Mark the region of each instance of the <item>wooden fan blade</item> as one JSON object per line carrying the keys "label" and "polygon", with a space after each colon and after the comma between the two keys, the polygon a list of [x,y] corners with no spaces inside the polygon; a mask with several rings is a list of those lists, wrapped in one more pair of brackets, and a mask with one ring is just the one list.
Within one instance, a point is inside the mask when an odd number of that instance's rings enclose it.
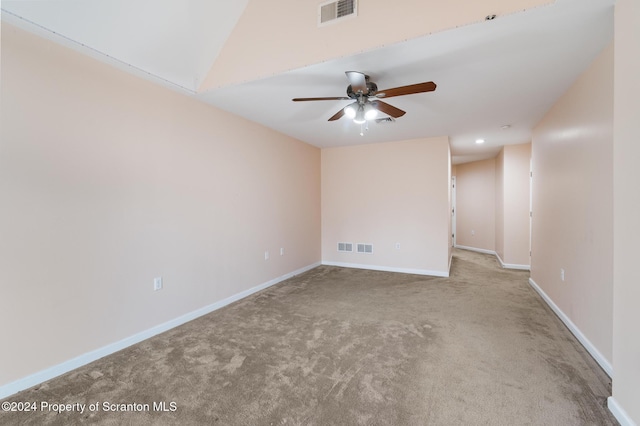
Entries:
{"label": "wooden fan blade", "polygon": [[313,98],[294,98],[291,100],[295,102],[308,101],[313,101],[334,100],[349,100],[352,98],[346,97],[317,97]]}
{"label": "wooden fan blade", "polygon": [[334,121],[339,119],[345,114],[344,109],[340,109],[338,112],[328,119],[328,121]]}
{"label": "wooden fan blade", "polygon": [[346,74],[351,86],[353,91],[356,92],[360,91],[365,94],[368,93],[366,82],[366,77],[363,73],[355,71],[348,71],[344,73]]}
{"label": "wooden fan blade", "polygon": [[400,117],[406,114],[406,112],[389,104],[382,101],[377,100],[370,102],[372,106],[382,112],[394,118]]}
{"label": "wooden fan blade", "polygon": [[376,95],[381,98],[388,98],[398,96],[427,92],[434,91],[437,87],[435,83],[431,82],[424,82],[421,83],[404,86],[383,90],[379,90]]}

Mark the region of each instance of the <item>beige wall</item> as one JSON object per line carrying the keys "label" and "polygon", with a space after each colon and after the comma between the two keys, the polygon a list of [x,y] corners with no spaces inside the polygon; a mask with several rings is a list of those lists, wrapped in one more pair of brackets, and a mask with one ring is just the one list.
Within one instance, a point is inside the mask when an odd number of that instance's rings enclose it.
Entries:
{"label": "beige wall", "polygon": [[[488,14],[506,15],[550,3],[550,0],[485,0],[481,2],[469,0],[452,0],[436,3],[419,0],[404,0],[401,7],[391,7],[388,2],[381,0],[358,1],[358,17],[322,27],[317,26],[318,1],[282,0],[251,0],[212,67],[200,90],[204,90],[248,81],[336,58],[348,56],[420,36],[454,28],[473,23],[481,23]],[[372,25],[381,26],[379,31],[372,31]]]}
{"label": "beige wall", "polygon": [[[612,196],[613,174],[613,46],[606,48],[547,113],[534,130],[532,145],[533,171],[533,224],[531,277],[604,358],[609,364],[612,358],[613,236],[613,200]],[[561,281],[561,268],[565,270],[565,281]]]}
{"label": "beige wall", "polygon": [[456,245],[495,252],[495,215],[496,162],[495,158],[487,160],[479,161],[457,165],[456,169],[457,189],[457,226]]}
{"label": "beige wall", "polygon": [[[505,264],[525,267],[530,264],[529,250],[530,230],[529,210],[530,206],[530,173],[531,144],[508,145],[503,148],[503,182],[499,185],[503,188],[502,203],[503,229],[502,233],[503,243],[503,253],[496,250]],[[498,225],[496,225],[496,238],[498,238]],[[498,199],[498,186],[495,193]]]}
{"label": "beige wall", "polygon": [[[0,386],[127,337],[321,260],[320,255],[320,150],[120,71],[3,23],[2,28],[2,119],[0,161],[0,322],[4,326],[0,356]],[[164,278],[164,289],[154,293],[152,281],[157,275]],[[264,261],[264,250],[271,250],[270,261]],[[285,248],[285,256],[278,255],[280,247]]]}
{"label": "beige wall", "polygon": [[[448,233],[449,213],[448,148],[448,138],[442,137],[385,143],[322,149],[322,257],[324,263],[399,270],[438,275],[448,275],[449,238]],[[338,253],[337,242],[366,243],[373,244],[374,254]],[[396,243],[400,243],[400,249],[395,248]]]}
{"label": "beige wall", "polygon": [[635,424],[640,425],[640,337],[638,326],[640,322],[640,270],[637,257],[640,237],[640,192],[637,187],[640,180],[640,168],[637,163],[640,158],[640,54],[640,3],[636,0],[617,0],[615,15],[614,130],[614,275],[613,363],[614,371],[613,398]]}

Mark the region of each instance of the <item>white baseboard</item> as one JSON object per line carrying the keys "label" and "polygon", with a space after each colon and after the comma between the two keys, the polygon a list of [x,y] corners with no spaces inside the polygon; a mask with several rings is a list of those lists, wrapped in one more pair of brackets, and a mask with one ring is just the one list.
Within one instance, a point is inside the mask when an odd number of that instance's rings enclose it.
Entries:
{"label": "white baseboard", "polygon": [[198,318],[278,283],[319,266],[321,262],[317,262],[281,276],[224,299],[138,333],[123,339],[56,365],[41,371],[7,384],[0,387],[0,399],[13,395],[21,391],[61,375],[142,341]]}
{"label": "white baseboard", "polygon": [[390,272],[394,272],[411,274],[432,276],[441,277],[449,277],[449,271],[436,271],[419,269],[403,268],[392,267],[373,265],[336,262],[323,261],[322,264],[324,265],[351,268],[372,270]]}
{"label": "white baseboard", "polygon": [[465,250],[477,252],[487,254],[496,255],[496,252],[492,250],[483,249],[460,245],[456,245],[455,248],[463,249]]}
{"label": "white baseboard", "polygon": [[485,249],[471,247],[465,246],[457,245],[454,247],[470,251],[493,255],[495,256],[503,269],[529,270],[530,270],[530,265],[514,264],[507,264],[503,262],[503,261],[496,251],[489,250]]}
{"label": "white baseboard", "polygon": [[508,264],[504,263],[502,259],[498,253],[496,251],[496,256],[500,264],[503,269],[527,270],[530,270],[530,265],[516,264]]}
{"label": "white baseboard", "polygon": [[613,369],[611,364],[597,349],[580,330],[570,319],[551,299],[535,282],[532,278],[529,278],[529,283],[567,327],[578,340],[607,374],[609,377],[613,377]]}
{"label": "white baseboard", "polygon": [[622,407],[618,403],[616,399],[611,395],[607,400],[607,406],[610,411],[621,425],[622,426],[637,426],[636,424]]}

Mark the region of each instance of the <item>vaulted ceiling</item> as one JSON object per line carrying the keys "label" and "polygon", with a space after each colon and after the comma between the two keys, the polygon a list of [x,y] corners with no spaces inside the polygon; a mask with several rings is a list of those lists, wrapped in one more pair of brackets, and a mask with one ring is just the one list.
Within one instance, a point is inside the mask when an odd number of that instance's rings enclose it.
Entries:
{"label": "vaulted ceiling", "polygon": [[[553,3],[529,1],[527,10],[513,11],[514,2],[486,1],[486,15],[498,12],[495,20],[486,21],[478,2],[467,2],[475,7],[457,15],[436,14],[439,2],[432,2],[432,21],[425,18],[402,21],[402,15],[389,14],[389,22],[374,15],[373,0],[360,0],[358,16],[326,30],[317,27],[315,19],[318,2],[283,0],[268,3],[287,3],[290,9],[273,8],[273,21],[260,0],[219,1],[191,0],[25,1],[3,0],[2,19],[66,45],[115,66],[314,145],[328,147],[449,135],[455,164],[495,156],[502,145],[529,142],[535,124],[613,37],[613,0],[558,0]],[[408,112],[393,123],[370,123],[365,130],[345,117],[333,123],[326,120],[350,101],[292,102],[293,97],[321,97],[344,96],[348,83],[344,72],[350,70],[365,72],[382,89],[433,80],[438,86],[435,92],[391,98],[387,102]],[[413,7],[422,8],[429,2],[413,2]],[[479,137],[486,141],[481,145],[474,143]]]}

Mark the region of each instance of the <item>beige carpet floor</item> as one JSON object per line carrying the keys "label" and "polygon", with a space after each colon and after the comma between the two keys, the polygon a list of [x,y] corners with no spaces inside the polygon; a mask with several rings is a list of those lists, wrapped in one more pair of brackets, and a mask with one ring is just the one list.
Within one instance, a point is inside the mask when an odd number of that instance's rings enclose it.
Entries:
{"label": "beige carpet floor", "polygon": [[[456,249],[450,279],[321,266],[205,316],[5,400],[78,404],[87,404],[83,412],[57,413],[45,410],[28,413],[0,412],[0,424],[61,425],[83,424],[130,425],[165,424],[196,425],[617,425],[605,406],[611,381],[528,284],[528,272],[501,270],[492,256]],[[114,404],[138,404],[139,411],[113,411],[118,408],[134,409]]]}

